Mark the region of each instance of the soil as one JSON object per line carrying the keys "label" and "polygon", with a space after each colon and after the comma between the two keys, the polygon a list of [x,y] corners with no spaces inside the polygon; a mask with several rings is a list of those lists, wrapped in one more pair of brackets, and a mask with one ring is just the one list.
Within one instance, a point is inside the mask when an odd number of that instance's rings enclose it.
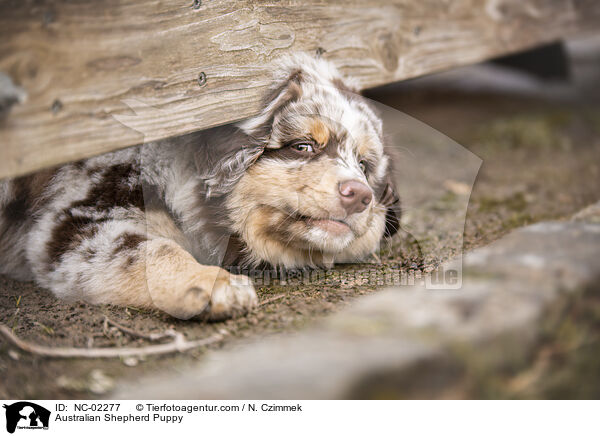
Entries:
{"label": "soil", "polygon": [[[27,354],[0,342],[0,398],[59,399],[93,398],[107,393],[123,379],[132,380],[157,370],[180,372],[203,358],[207,350],[231,347],[248,340],[300,329],[343,307],[362,295],[375,292],[381,287],[369,279],[370,274],[397,271],[419,273],[432,270],[440,261],[458,253],[447,250],[436,256],[435,249],[423,258],[410,240],[399,240],[381,254],[380,262],[362,265],[343,265],[306,284],[297,275],[257,286],[259,300],[268,302],[245,317],[219,322],[181,321],[159,312],[60,301],[32,283],[18,283],[0,275],[0,320],[22,339],[48,346],[139,346],[149,344],[146,340],[133,338],[113,328],[103,329],[104,316],[141,332],[157,332],[172,328],[192,339],[207,337],[218,332],[226,333],[225,339],[219,343],[182,354],[141,359],[50,359]],[[371,92],[370,97],[403,111],[444,133],[480,157],[483,161],[470,198],[463,238],[464,250],[487,244],[515,228],[542,220],[565,219],[584,207],[600,200],[600,111],[590,104],[549,101],[505,95],[492,95],[404,88],[401,93],[390,87]],[[424,229],[436,227],[440,208],[449,208],[464,195],[464,184],[450,180],[438,201],[428,205],[430,214],[420,215],[417,225]],[[448,245],[443,237],[436,242],[440,248]]]}

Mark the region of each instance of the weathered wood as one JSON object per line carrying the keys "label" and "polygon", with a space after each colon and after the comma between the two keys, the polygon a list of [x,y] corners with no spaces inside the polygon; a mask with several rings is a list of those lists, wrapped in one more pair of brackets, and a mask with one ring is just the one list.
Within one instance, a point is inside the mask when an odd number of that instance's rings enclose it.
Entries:
{"label": "weathered wood", "polygon": [[[554,40],[574,32],[593,30],[600,22],[600,2],[594,0],[55,0],[41,3],[23,0],[3,1],[0,5],[0,68],[27,92],[27,101],[15,105],[0,123],[0,177],[10,176],[151,140],[154,140],[234,121],[254,114],[269,77],[269,60],[291,51],[324,51],[323,57],[333,60],[346,74],[356,77],[365,88],[473,62]],[[138,107],[136,116],[126,119],[145,135],[124,126],[112,116],[135,115],[129,106]],[[201,73],[206,75],[206,83],[200,86],[198,78]]]}

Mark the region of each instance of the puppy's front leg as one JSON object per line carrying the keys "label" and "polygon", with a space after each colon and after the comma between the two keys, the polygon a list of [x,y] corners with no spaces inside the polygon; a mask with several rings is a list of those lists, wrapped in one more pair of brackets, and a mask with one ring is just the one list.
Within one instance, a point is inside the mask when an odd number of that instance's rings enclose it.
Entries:
{"label": "puppy's front leg", "polygon": [[52,290],[58,297],[70,299],[81,299],[94,304],[108,304],[138,307],[157,308],[177,318],[186,319],[199,315],[207,319],[222,319],[243,314],[256,305],[257,297],[247,277],[234,275],[218,267],[199,264],[191,254],[170,238],[146,236],[139,224],[131,222],[128,231],[115,231],[124,224],[110,223],[87,233],[77,234],[68,247],[63,243],[61,251],[36,263],[37,267],[34,271],[38,282]]}
{"label": "puppy's front leg", "polygon": [[152,305],[178,318],[187,319],[197,315],[201,315],[209,319],[223,319],[246,313],[257,304],[257,298],[252,285],[247,277],[230,274],[221,268],[214,266],[201,265],[185,250],[172,240],[164,238],[159,238],[147,241],[139,247],[145,250],[146,277],[148,293],[152,301]]}

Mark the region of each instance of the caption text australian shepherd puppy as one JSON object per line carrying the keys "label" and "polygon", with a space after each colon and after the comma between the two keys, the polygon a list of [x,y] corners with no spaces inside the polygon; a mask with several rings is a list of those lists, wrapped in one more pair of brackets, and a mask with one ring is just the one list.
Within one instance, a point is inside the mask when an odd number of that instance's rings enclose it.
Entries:
{"label": "caption text australian shepherd puppy", "polygon": [[259,115],[237,124],[219,127],[170,140],[150,143],[10,180],[0,181],[0,272],[21,280],[33,280],[52,291],[57,297],[128,306],[158,308],[178,318],[220,319],[241,314],[256,306],[257,298],[249,279],[227,272],[223,267],[234,264],[252,267],[262,264],[288,268],[328,266],[336,262],[356,262],[375,252],[384,236],[393,234],[399,225],[394,210],[399,202],[393,188],[389,156],[384,151],[382,123],[371,107],[346,84],[331,64],[302,54],[282,61],[272,88]]}

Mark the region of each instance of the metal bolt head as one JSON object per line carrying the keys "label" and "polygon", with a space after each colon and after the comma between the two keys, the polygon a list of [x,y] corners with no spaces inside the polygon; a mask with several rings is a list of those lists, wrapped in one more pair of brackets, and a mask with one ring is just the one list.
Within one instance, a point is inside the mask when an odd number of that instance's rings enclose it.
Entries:
{"label": "metal bolt head", "polygon": [[204,72],[200,72],[197,80],[199,86],[202,87],[205,85],[206,85],[207,79],[206,75]]}
{"label": "metal bolt head", "polygon": [[62,102],[58,99],[55,99],[51,106],[51,110],[53,114],[57,114],[62,108],[63,106]]}

